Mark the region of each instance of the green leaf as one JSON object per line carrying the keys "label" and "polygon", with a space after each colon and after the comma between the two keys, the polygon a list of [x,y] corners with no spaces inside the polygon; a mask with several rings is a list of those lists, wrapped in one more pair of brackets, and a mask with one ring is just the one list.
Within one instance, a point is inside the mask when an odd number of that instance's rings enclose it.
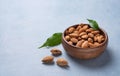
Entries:
{"label": "green leaf", "polygon": [[95,20],[87,19],[88,20],[90,25],[93,29],[98,30],[99,28],[98,24]]}
{"label": "green leaf", "polygon": [[50,47],[58,45],[61,43],[62,35],[62,33],[58,32],[60,33],[55,33],[50,37],[49,37],[43,45],[38,48],[47,47],[49,46]]}

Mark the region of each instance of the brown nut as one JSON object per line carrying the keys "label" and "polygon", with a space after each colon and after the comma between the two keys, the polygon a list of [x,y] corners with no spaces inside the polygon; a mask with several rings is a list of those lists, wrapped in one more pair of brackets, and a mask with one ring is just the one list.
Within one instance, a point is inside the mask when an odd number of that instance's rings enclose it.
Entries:
{"label": "brown nut", "polygon": [[77,43],[79,41],[75,38],[71,38],[71,42],[73,43]]}
{"label": "brown nut", "polygon": [[104,36],[103,35],[99,35],[97,38],[99,43],[102,43],[100,42],[104,41]]}
{"label": "brown nut", "polygon": [[95,31],[90,32],[95,35],[100,33],[100,31],[97,30]]}
{"label": "brown nut", "polygon": [[78,37],[78,34],[74,33],[69,34],[70,37]]}
{"label": "brown nut", "polygon": [[94,47],[96,47],[100,45],[98,42],[94,42]]}
{"label": "brown nut", "polygon": [[71,27],[68,29],[69,33],[71,33],[76,29],[73,27]]}
{"label": "brown nut", "polygon": [[66,35],[65,38],[65,40],[69,41],[70,40],[70,36]]}
{"label": "brown nut", "polygon": [[81,29],[81,26],[79,26],[81,25],[77,26],[76,30],[79,31],[77,30]]}
{"label": "brown nut", "polygon": [[93,43],[89,42],[88,44],[90,48],[94,48],[95,47]]}
{"label": "brown nut", "polygon": [[42,61],[44,63],[52,63],[54,58],[53,56],[47,56],[43,58]]}
{"label": "brown nut", "polygon": [[100,44],[102,42],[102,38],[99,36],[98,35],[97,39]]}
{"label": "brown nut", "polygon": [[88,34],[85,32],[81,32],[79,35],[79,36],[86,35]]}
{"label": "brown nut", "polygon": [[84,25],[82,28],[85,30],[89,28],[89,26],[88,25]]}
{"label": "brown nut", "polygon": [[98,40],[96,36],[94,36],[94,41],[97,41]]}
{"label": "brown nut", "polygon": [[89,42],[93,43],[93,39],[92,38],[88,38],[88,42]]}
{"label": "brown nut", "polygon": [[88,38],[88,35],[82,35],[81,38],[86,39]]}
{"label": "brown nut", "polygon": [[94,36],[94,34],[90,33],[88,33],[88,37],[93,38]]}
{"label": "brown nut", "polygon": [[83,42],[81,47],[84,48],[88,48],[89,44],[88,46],[88,41],[85,41]]}
{"label": "brown nut", "polygon": [[89,33],[93,31],[95,29],[91,28],[90,28],[85,30],[87,31],[85,32]]}
{"label": "brown nut", "polygon": [[81,46],[84,41],[85,40],[81,40],[77,42],[76,47],[81,47]]}
{"label": "brown nut", "polygon": [[75,31],[72,33],[79,34],[79,32],[77,31]]}
{"label": "brown nut", "polygon": [[69,41],[68,43],[69,45],[73,45],[72,41]]}
{"label": "brown nut", "polygon": [[52,55],[53,55],[57,56],[62,54],[62,53],[59,49],[55,48],[54,47],[51,51]]}
{"label": "brown nut", "polygon": [[58,65],[62,67],[68,66],[68,64],[67,60],[66,60],[63,58],[58,58],[56,62],[57,64]]}
{"label": "brown nut", "polygon": [[82,28],[80,30],[79,28],[79,33],[86,31]]}

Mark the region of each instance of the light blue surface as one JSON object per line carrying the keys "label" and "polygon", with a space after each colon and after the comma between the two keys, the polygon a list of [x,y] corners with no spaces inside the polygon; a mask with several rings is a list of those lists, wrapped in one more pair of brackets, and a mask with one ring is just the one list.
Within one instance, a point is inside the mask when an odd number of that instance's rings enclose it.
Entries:
{"label": "light blue surface", "polygon": [[[120,75],[120,0],[0,0],[0,76],[116,76]],[[37,49],[40,44],[41,46],[43,42],[50,36],[54,33],[57,32],[62,32],[68,27],[71,25],[81,23],[87,23],[87,18],[93,19],[97,21],[102,28],[105,29],[109,36],[109,42],[107,50],[99,57],[95,59],[91,60],[79,60],[72,58],[66,54],[61,44],[55,48],[59,48],[63,53],[60,57],[67,59],[69,63],[69,68],[62,68],[58,66],[55,64],[49,65],[45,65],[41,63],[41,59],[45,56],[47,55],[51,55],[49,51],[52,48],[46,49],[48,48]],[[55,57],[55,62],[58,57]]]}

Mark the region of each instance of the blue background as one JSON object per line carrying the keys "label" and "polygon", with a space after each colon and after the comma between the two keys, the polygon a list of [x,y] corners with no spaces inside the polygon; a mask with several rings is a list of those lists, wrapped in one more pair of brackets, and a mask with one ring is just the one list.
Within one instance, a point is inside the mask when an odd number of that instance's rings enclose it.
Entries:
{"label": "blue background", "polygon": [[[0,0],[0,76],[118,76],[120,73],[120,19],[120,0]],[[82,23],[88,23],[87,18],[96,20],[101,28],[105,29],[108,34],[109,38],[109,42],[108,47],[104,53],[99,57],[95,59],[89,60],[78,60],[73,58],[68,55],[67,55],[62,46],[62,45],[57,46],[54,48],[59,48],[63,53],[60,57],[55,57],[55,61],[57,60],[56,59],[61,57],[67,59],[69,63],[69,67],[67,68],[62,68],[56,65],[56,63],[49,65],[42,64],[41,60],[43,57],[47,55],[51,55],[49,50],[53,48],[44,48],[38,49],[38,46],[42,45],[49,36],[56,32],[62,32],[68,27],[75,24]]]}

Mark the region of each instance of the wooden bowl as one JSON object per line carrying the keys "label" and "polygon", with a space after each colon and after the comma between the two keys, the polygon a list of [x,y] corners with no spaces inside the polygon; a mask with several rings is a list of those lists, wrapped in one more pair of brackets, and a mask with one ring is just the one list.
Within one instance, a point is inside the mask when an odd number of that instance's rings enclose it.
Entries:
{"label": "wooden bowl", "polygon": [[65,38],[65,31],[71,27],[76,27],[80,24],[77,24],[69,27],[63,32],[62,37],[62,45],[66,52],[71,56],[75,58],[82,59],[90,59],[95,58],[101,55],[105,50],[107,46],[108,42],[108,36],[106,32],[102,29],[100,27],[100,31],[104,34],[105,38],[104,42],[102,42],[99,46],[92,48],[83,48],[77,47],[73,45],[67,44],[69,43],[65,40],[64,36]]}

